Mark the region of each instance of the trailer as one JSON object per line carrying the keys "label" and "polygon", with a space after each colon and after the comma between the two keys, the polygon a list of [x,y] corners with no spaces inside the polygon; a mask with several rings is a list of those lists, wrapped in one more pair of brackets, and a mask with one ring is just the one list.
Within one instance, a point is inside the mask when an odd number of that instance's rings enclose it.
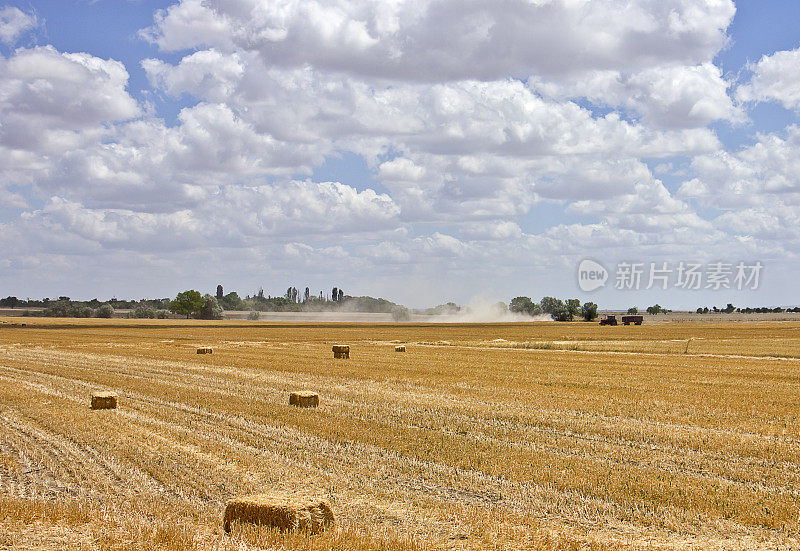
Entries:
{"label": "trailer", "polygon": [[[621,321],[623,325],[628,325],[632,324],[637,325],[642,325],[643,321],[643,315],[625,315],[621,317]],[[616,315],[607,315],[599,321],[599,325],[604,326],[602,325],[617,326],[618,322]]]}
{"label": "trailer", "polygon": [[627,315],[622,317],[622,321],[624,325],[629,325],[632,323],[636,325],[642,325],[643,319],[643,315]]}

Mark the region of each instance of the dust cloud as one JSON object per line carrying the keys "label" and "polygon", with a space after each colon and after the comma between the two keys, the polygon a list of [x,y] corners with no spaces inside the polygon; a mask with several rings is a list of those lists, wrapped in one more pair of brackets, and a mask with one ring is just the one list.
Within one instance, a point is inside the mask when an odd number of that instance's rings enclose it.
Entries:
{"label": "dust cloud", "polygon": [[483,298],[472,298],[469,303],[458,312],[438,315],[412,315],[412,321],[424,321],[432,323],[511,323],[552,321],[551,316],[547,315],[532,316],[520,313],[510,312],[503,303],[494,302]]}
{"label": "dust cloud", "polygon": [[[508,323],[553,321],[549,315],[531,316],[524,314],[510,312],[504,304],[482,298],[474,298],[457,312],[438,314],[427,314],[411,313],[410,319],[398,323]],[[373,313],[342,311],[334,312],[260,312],[259,321],[287,322],[332,323],[387,323],[395,321],[390,313]],[[246,320],[249,312],[240,312],[226,311],[226,319]]]}

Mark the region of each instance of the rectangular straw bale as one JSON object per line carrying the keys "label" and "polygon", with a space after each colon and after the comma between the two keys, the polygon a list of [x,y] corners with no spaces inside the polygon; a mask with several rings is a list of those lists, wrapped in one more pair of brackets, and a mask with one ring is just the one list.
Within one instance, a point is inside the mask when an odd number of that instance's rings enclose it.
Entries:
{"label": "rectangular straw bale", "polygon": [[349,359],[349,355],[350,349],[349,345],[334,345],[332,348],[333,353],[335,358]]}
{"label": "rectangular straw bale", "polygon": [[197,349],[197,354],[211,354],[213,353],[213,349],[209,347],[202,347]]}
{"label": "rectangular straw bale", "polygon": [[318,407],[319,403],[319,394],[315,392],[306,390],[302,391],[295,391],[290,393],[290,399],[289,401],[290,405],[294,405],[300,407]]}
{"label": "rectangular straw bale", "polygon": [[278,528],[282,531],[307,531],[313,534],[323,531],[326,527],[334,522],[334,516],[330,507],[323,500],[294,496],[287,494],[271,493],[240,496],[230,500],[226,506],[224,514],[223,525],[225,532],[230,533],[233,523],[247,523]]}
{"label": "rectangular straw bale", "polygon": [[406,347],[403,345],[398,345],[400,346],[395,346],[395,352],[406,352]]}
{"label": "rectangular straw bale", "polygon": [[110,392],[93,392],[91,395],[91,409],[95,410],[98,409],[116,409],[117,405],[117,394]]}

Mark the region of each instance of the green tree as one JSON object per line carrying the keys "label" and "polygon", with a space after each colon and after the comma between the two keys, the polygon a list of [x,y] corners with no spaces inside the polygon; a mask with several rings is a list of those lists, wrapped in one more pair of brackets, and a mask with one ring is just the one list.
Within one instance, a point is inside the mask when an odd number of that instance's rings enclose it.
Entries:
{"label": "green tree", "polygon": [[530,314],[530,313],[535,305],[529,297],[514,297],[510,302],[508,307],[509,311],[516,313],[525,313]]}
{"label": "green tree", "polygon": [[170,311],[179,315],[185,315],[187,319],[193,316],[198,316],[203,308],[203,297],[197,290],[188,290],[178,294],[174,300],[170,303],[169,307]]}
{"label": "green tree", "polygon": [[0,301],[0,306],[6,306],[12,308],[12,309],[19,305],[20,301],[17,297],[13,296],[10,296],[6,298],[1,300]]}
{"label": "green tree", "polygon": [[544,297],[541,301],[541,308],[544,313],[550,315],[555,321],[572,321],[572,316],[570,310],[562,300],[551,297]]}
{"label": "green tree", "polygon": [[570,320],[574,319],[580,312],[580,299],[566,299],[566,306],[570,316]]}
{"label": "green tree", "polygon": [[562,301],[553,297],[543,297],[540,302],[541,308],[544,313],[552,315],[561,306],[563,307],[564,305]]}
{"label": "green tree", "polygon": [[585,321],[591,321],[597,317],[598,306],[592,302],[587,302],[582,305],[580,314]]}
{"label": "green tree", "polygon": [[566,305],[559,299],[556,304],[552,306],[550,314],[555,321],[570,321],[573,319]]}
{"label": "green tree", "polygon": [[83,318],[89,318],[94,316],[95,312],[91,307],[84,305],[79,305],[81,306],[76,305],[73,311],[74,317]]}
{"label": "green tree", "polygon": [[242,310],[246,309],[245,304],[235,291],[225,294],[222,299],[218,299],[220,306],[225,310]]}
{"label": "green tree", "polygon": [[517,297],[512,299],[508,304],[508,311],[520,314],[527,314],[530,316],[541,316],[542,310],[540,306],[527,297]]}
{"label": "green tree", "polygon": [[209,294],[207,294],[202,297],[202,306],[199,315],[199,319],[214,320],[223,319],[223,311],[215,297]]}
{"label": "green tree", "polygon": [[149,306],[141,305],[138,306],[131,312],[130,317],[136,318],[149,319],[157,319],[157,310]]}
{"label": "green tree", "polygon": [[44,311],[44,315],[48,317],[73,317],[74,306],[67,300],[51,301],[48,306]]}
{"label": "green tree", "polygon": [[114,308],[110,304],[104,303],[97,308],[96,315],[99,318],[112,318],[114,315]]}
{"label": "green tree", "polygon": [[636,307],[632,307],[627,310],[627,314],[638,314],[638,308]]}

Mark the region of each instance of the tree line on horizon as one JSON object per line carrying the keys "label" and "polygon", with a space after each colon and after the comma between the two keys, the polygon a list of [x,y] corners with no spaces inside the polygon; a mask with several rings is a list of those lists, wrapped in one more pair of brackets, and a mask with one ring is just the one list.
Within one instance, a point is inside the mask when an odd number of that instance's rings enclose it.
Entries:
{"label": "tree line on horizon", "polygon": [[[96,298],[89,301],[73,301],[67,296],[59,296],[57,300],[47,298],[40,300],[22,300],[11,296],[0,300],[0,307],[17,308],[42,308],[42,311],[24,311],[23,315],[52,317],[103,318],[119,317],[117,310],[128,310],[126,317],[135,318],[165,319],[172,317],[182,317],[200,319],[222,319],[225,311],[250,311],[249,319],[258,319],[261,312],[322,312],[341,311],[365,313],[389,313],[394,321],[409,321],[412,312],[404,306],[382,298],[346,295],[340,287],[333,287],[329,296],[322,292],[312,295],[308,286],[301,295],[296,287],[290,286],[282,296],[265,296],[263,288],[243,299],[235,291],[225,294],[222,285],[218,285],[215,295],[201,293],[193,289],[180,292],[174,298],[131,300],[120,300],[116,298],[103,302]],[[581,304],[578,299],[559,300],[553,297],[544,297],[539,303],[535,303],[528,297],[515,297],[507,306],[501,302],[496,305],[500,313],[507,311],[535,316],[548,315],[557,321],[570,321],[578,317],[588,321],[597,318],[597,305],[592,302]],[[432,308],[412,310],[415,315],[450,315],[459,313],[465,309],[452,301]]]}
{"label": "tree line on horizon", "polygon": [[734,312],[747,314],[754,313],[800,313],[800,306],[782,308],[784,307],[743,307],[734,307],[732,303],[728,303],[725,308],[719,308],[715,305],[710,309],[707,307],[698,307],[695,313],[700,313],[704,314],[711,313],[724,313],[729,314]]}
{"label": "tree line on horizon", "polygon": [[218,285],[214,295],[201,293],[193,289],[180,292],[174,298],[130,300],[122,300],[115,298],[105,301],[96,298],[88,301],[73,301],[69,296],[60,296],[56,299],[20,299],[12,295],[0,300],[0,307],[15,309],[34,308],[38,310],[24,310],[21,315],[31,316],[88,318],[93,317],[108,318],[120,316],[117,310],[127,310],[126,318],[155,318],[184,317],[200,319],[222,319],[225,311],[250,311],[250,319],[258,319],[259,312],[311,312],[342,311],[368,313],[387,313],[401,321],[409,318],[409,312],[405,307],[382,298],[346,295],[340,287],[332,287],[330,295],[322,291],[312,296],[309,286],[301,296],[296,287],[289,287],[283,296],[265,296],[263,288],[243,299],[235,291],[225,294],[222,285]]}
{"label": "tree line on horizon", "polygon": [[572,321],[576,318],[580,318],[587,322],[597,318],[598,310],[598,306],[593,302],[587,302],[582,305],[579,299],[569,299],[563,300],[552,297],[543,297],[539,303],[533,302],[529,297],[522,296],[513,298],[508,306],[508,310],[515,313],[526,314],[533,317],[544,315],[549,315],[554,321]]}
{"label": "tree line on horizon", "polygon": [[[42,311],[23,311],[21,315],[54,317],[101,318],[121,317],[118,310],[127,310],[126,316],[132,318],[154,318],[187,317],[201,319],[222,319],[225,311],[250,311],[250,319],[258,319],[260,312],[333,312],[337,311],[390,314],[395,321],[408,321],[412,314],[429,316],[457,314],[470,309],[450,301],[431,308],[409,310],[404,306],[382,298],[346,295],[340,287],[333,287],[329,293],[322,291],[312,294],[308,286],[303,293],[291,285],[282,296],[264,295],[263,288],[243,299],[235,292],[224,293],[222,285],[218,285],[214,295],[192,290],[183,291],[174,298],[128,300],[113,298],[104,302],[96,298],[88,301],[73,301],[67,296],[60,296],[56,299],[22,299],[12,296],[0,299],[0,308],[36,308]],[[525,296],[513,298],[508,305],[499,301],[494,307],[498,313],[509,312],[533,316],[546,315],[557,321],[580,319],[589,321],[598,317],[597,305],[592,302],[581,303],[579,299],[559,299],[544,296],[538,303]],[[735,307],[729,302],[725,308],[698,307],[696,313],[800,313],[800,307]],[[645,309],[648,314],[655,315],[672,311],[656,304]],[[638,308],[632,307],[627,310],[627,314],[638,314]]]}

